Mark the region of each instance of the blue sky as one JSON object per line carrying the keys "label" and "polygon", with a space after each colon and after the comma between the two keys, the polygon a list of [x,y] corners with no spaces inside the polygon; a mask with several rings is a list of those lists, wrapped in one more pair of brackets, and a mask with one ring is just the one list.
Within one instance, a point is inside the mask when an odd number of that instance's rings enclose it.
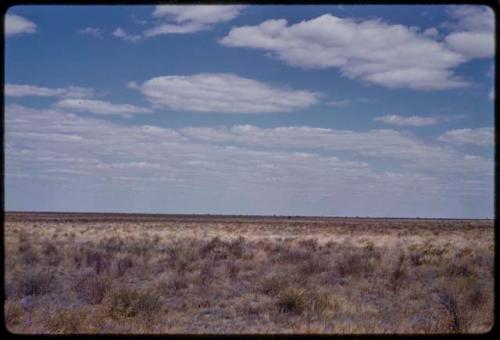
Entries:
{"label": "blue sky", "polygon": [[27,210],[192,213],[492,218],[493,214],[494,98],[494,14],[485,6],[310,6],[15,6],[7,11],[5,60],[6,210]]}

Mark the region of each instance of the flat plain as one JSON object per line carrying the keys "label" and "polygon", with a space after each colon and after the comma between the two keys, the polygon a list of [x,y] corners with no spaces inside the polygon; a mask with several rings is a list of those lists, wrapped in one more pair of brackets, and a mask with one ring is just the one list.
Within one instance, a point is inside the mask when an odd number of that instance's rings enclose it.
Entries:
{"label": "flat plain", "polygon": [[493,325],[494,245],[494,220],[341,218],[190,215],[27,213],[6,212],[4,226],[5,268],[5,320],[7,328],[14,333],[155,333],[334,333],[338,334],[397,333],[481,333],[489,331]]}

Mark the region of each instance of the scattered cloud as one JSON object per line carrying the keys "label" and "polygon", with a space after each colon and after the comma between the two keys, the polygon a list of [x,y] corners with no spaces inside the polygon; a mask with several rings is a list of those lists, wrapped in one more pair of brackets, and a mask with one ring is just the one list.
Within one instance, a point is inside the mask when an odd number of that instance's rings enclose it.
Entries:
{"label": "scattered cloud", "polygon": [[494,100],[495,99],[495,95],[493,87],[488,94],[488,96],[490,100]]}
{"label": "scattered cloud", "polygon": [[174,110],[182,110],[202,112],[247,113],[285,112],[305,108],[318,102],[318,94],[309,91],[288,89],[273,86],[251,79],[240,77],[234,74],[220,73],[203,73],[189,76],[173,75],[152,78],[140,85],[133,82],[129,83],[127,87],[138,88],[153,105]]}
{"label": "scattered cloud", "polygon": [[98,38],[101,38],[102,36],[102,30],[98,28],[92,27],[87,27],[77,30],[77,32],[78,34],[87,35]]}
{"label": "scattered cloud", "polygon": [[5,32],[6,36],[10,36],[24,34],[28,34],[35,33],[37,28],[36,24],[25,18],[21,16],[15,15],[10,15],[6,14],[5,17]]}
{"label": "scattered cloud", "polygon": [[379,122],[390,125],[403,126],[408,126],[419,127],[438,124],[439,120],[437,117],[410,116],[390,115],[385,115],[378,117],[374,118],[374,121]]}
{"label": "scattered cloud", "polygon": [[15,97],[35,96],[44,97],[54,97],[56,96],[70,98],[85,98],[92,97],[95,91],[93,89],[73,86],[71,86],[64,88],[50,88],[31,85],[5,84],[4,90],[6,96]]}
{"label": "scattered cloud", "polygon": [[134,105],[126,104],[117,104],[99,100],[81,99],[64,99],[57,102],[55,106],[59,108],[93,113],[97,114],[112,115],[117,115],[130,116],[134,114],[145,113],[150,113],[153,111],[147,108],[138,107]]}
{"label": "scattered cloud", "polygon": [[134,43],[139,41],[142,39],[141,35],[135,35],[129,34],[121,28],[119,27],[113,31],[112,35],[125,41],[133,42]]}
{"label": "scattered cloud", "polygon": [[492,146],[494,145],[494,129],[489,127],[485,127],[483,128],[473,128],[457,129],[445,132],[445,133],[438,137],[438,140],[455,144],[462,145]]}

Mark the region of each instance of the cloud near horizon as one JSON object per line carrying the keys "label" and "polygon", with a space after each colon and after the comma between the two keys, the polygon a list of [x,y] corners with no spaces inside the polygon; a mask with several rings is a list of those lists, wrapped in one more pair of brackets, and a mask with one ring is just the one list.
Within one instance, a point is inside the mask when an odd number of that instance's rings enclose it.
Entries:
{"label": "cloud near horizon", "polygon": [[[224,128],[192,127],[173,129],[147,125],[121,125],[97,119],[69,114],[59,109],[38,110],[10,104],[6,109],[6,178],[9,183],[18,180],[27,185],[42,177],[47,185],[57,185],[59,189],[88,184],[83,187],[95,194],[101,188],[130,188],[127,195],[143,190],[150,193],[160,189],[173,195],[181,205],[194,198],[188,193],[193,190],[222,195],[225,190],[240,192],[239,200],[249,200],[258,206],[270,199],[289,197],[303,206],[316,203],[322,208],[315,213],[342,211],[349,214],[360,213],[355,208],[364,200],[363,206],[376,197],[385,203],[363,214],[386,214],[404,201],[411,205],[413,214],[419,202],[431,200],[437,209],[471,195],[492,195],[493,161],[489,159],[422,142],[413,136],[389,130],[377,130],[361,132],[303,127],[261,128],[249,125],[237,125]],[[379,157],[388,157],[400,162],[391,171],[376,169]],[[460,173],[460,186],[457,181],[453,173]],[[322,204],[326,198],[331,209]],[[406,210],[403,206],[399,211],[403,216]],[[434,199],[439,192],[439,200]]]}
{"label": "cloud near horizon", "polygon": [[435,125],[439,123],[438,117],[433,117],[411,116],[389,115],[383,115],[385,116],[374,117],[374,121],[390,125],[420,127],[424,126]]}
{"label": "cloud near horizon", "polygon": [[118,104],[105,101],[98,100],[82,99],[75,99],[69,98],[58,101],[55,105],[57,107],[63,109],[93,113],[97,114],[130,116],[134,114],[149,113],[154,112],[148,108],[144,108],[129,104]]}
{"label": "cloud near horizon", "polygon": [[69,98],[85,98],[92,97],[95,93],[94,89],[75,86],[70,86],[63,88],[54,88],[42,87],[34,85],[29,85],[11,84],[7,83],[4,87],[5,95],[11,97],[27,97],[31,96],[40,97],[57,97],[57,96]]}

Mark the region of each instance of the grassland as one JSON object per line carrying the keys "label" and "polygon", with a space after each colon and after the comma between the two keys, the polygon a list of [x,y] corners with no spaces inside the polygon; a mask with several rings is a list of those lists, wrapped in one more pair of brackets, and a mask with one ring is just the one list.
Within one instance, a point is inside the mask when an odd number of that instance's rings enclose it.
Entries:
{"label": "grassland", "polygon": [[14,333],[324,333],[486,333],[493,325],[494,232],[492,220],[359,219],[337,218],[287,218],[199,216],[178,216],[6,213],[4,229],[5,261],[5,320],[7,328]]}

